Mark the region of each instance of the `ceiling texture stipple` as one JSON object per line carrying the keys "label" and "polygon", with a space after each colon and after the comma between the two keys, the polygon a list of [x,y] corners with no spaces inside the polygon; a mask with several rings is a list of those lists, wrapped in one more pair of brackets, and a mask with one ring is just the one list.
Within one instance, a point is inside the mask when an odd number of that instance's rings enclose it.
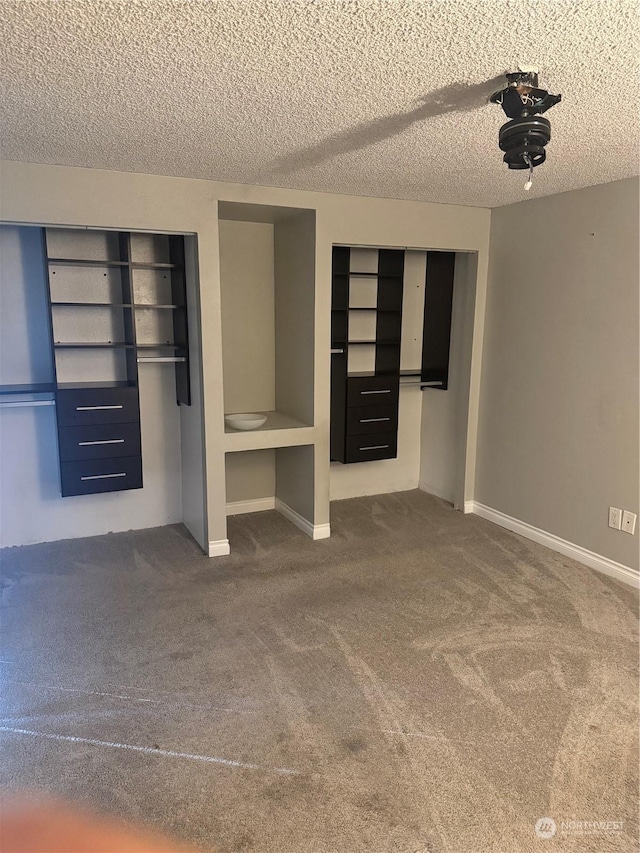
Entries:
{"label": "ceiling texture stipple", "polygon": [[[0,146],[5,159],[208,179],[339,193],[493,207],[638,174],[637,70],[640,52],[639,9],[636,0],[291,0],[227,0],[90,2],[3,0],[0,48],[2,78]],[[532,191],[523,193],[524,173],[507,170],[497,143],[499,127],[507,120],[499,107],[487,103],[487,98],[519,64],[538,67],[541,87],[563,94],[563,101],[548,114],[553,132],[546,163],[535,170]]]}

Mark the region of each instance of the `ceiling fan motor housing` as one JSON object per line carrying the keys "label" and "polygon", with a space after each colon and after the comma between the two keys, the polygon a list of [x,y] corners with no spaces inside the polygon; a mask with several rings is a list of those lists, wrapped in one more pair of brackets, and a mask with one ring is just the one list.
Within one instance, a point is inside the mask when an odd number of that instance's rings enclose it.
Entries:
{"label": "ceiling fan motor housing", "polygon": [[545,118],[539,115],[526,115],[509,121],[500,128],[499,135],[499,147],[504,153],[503,161],[507,164],[509,169],[526,169],[540,165],[545,162],[546,156],[545,148],[551,137],[550,122]]}

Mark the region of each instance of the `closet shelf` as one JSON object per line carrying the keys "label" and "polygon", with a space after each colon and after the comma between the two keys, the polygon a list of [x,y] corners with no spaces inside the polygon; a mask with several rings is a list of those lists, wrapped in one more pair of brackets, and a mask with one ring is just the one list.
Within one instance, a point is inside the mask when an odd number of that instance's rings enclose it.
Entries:
{"label": "closet shelf", "polygon": [[0,385],[0,395],[29,394],[41,394],[55,392],[55,384],[51,383],[35,383],[33,384],[20,384]]}
{"label": "closet shelf", "polygon": [[96,302],[80,301],[75,302],[71,301],[52,301],[51,303],[52,307],[98,307],[121,308],[131,308],[133,303]]}
{"label": "closet shelf", "polygon": [[177,269],[179,265],[170,263],[136,262],[135,261],[129,262],[125,261],[86,259],[59,258],[48,258],[48,265],[91,267],[107,267],[116,268],[131,267],[132,269],[169,270]]}
{"label": "closet shelf", "polygon": [[54,348],[114,348],[134,349],[134,343],[119,342],[64,342],[54,341]]}
{"label": "closet shelf", "polygon": [[332,309],[337,312],[350,311],[367,311],[377,313],[391,313],[402,314],[402,309],[386,308],[371,307],[361,306],[350,306],[345,309]]}
{"label": "closet shelf", "polygon": [[158,343],[137,343],[136,348],[139,350],[143,349],[145,350],[164,349],[181,350],[185,349],[184,347],[175,343],[169,342]]}
{"label": "closet shelf", "polygon": [[119,268],[128,266],[128,263],[124,261],[83,259],[63,258],[48,258],[48,265],[91,267],[110,267]]}
{"label": "closet shelf", "polygon": [[184,308],[185,306],[174,304],[147,303],[134,303],[134,307],[137,309],[175,309]]}
{"label": "closet shelf", "polygon": [[400,339],[377,339],[365,339],[349,340],[347,341],[348,345],[358,345],[362,344],[367,345],[400,345]]}
{"label": "closet shelf", "polygon": [[255,413],[265,415],[267,419],[264,425],[255,430],[247,431],[237,431],[225,426],[225,446],[228,451],[236,451],[285,447],[303,445],[313,443],[315,432],[314,427],[310,425],[276,411],[264,411]]}
{"label": "closet shelf", "polygon": [[396,371],[388,370],[390,371],[378,370],[370,370],[368,371],[350,371],[346,374],[348,378],[369,378],[379,376],[390,376],[395,377],[398,375]]}
{"label": "closet shelf", "polygon": [[169,270],[178,269],[180,265],[169,263],[165,263],[139,262],[131,261],[130,266],[134,269],[148,269]]}
{"label": "closet shelf", "polygon": [[348,272],[334,272],[333,277],[345,277],[349,278],[353,277],[378,279],[377,278],[393,279],[402,280],[404,276],[390,273],[368,272],[357,272],[352,271]]}
{"label": "closet shelf", "polygon": [[94,381],[62,382],[57,385],[59,390],[105,389],[118,388],[135,387],[137,383],[127,380],[96,380]]}

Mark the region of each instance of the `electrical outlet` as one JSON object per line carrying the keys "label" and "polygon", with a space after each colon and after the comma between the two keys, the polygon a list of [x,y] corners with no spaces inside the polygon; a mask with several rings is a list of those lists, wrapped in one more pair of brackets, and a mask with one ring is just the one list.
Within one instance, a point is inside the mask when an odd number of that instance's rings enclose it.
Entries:
{"label": "electrical outlet", "polygon": [[622,522],[622,510],[614,507],[609,507],[609,527],[617,530],[621,530]]}
{"label": "electrical outlet", "polygon": [[637,517],[637,515],[629,511],[624,511],[622,515],[622,525],[621,529],[626,532],[632,535],[635,533],[635,528]]}

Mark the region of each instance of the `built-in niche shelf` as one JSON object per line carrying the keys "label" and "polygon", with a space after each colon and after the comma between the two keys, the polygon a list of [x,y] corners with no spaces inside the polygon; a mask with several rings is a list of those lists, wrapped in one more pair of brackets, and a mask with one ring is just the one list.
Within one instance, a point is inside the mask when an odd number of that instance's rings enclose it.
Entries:
{"label": "built-in niche shelf", "polygon": [[237,431],[222,425],[221,443],[225,453],[227,502],[244,507],[242,511],[284,507],[283,513],[309,535],[315,537],[316,515],[324,497],[319,497],[315,446],[320,430],[315,426],[316,252],[315,211],[304,209],[220,201],[219,206],[219,253],[222,331],[222,361],[224,408],[225,413],[259,413],[267,416],[264,426],[252,431]]}
{"label": "built-in niche shelf", "polygon": [[309,437],[313,432],[313,427],[296,419],[276,411],[263,411],[255,413],[264,415],[268,418],[263,425],[257,429],[248,431],[236,430],[225,425],[225,445],[228,450],[243,450],[285,447],[303,445],[309,443]]}

